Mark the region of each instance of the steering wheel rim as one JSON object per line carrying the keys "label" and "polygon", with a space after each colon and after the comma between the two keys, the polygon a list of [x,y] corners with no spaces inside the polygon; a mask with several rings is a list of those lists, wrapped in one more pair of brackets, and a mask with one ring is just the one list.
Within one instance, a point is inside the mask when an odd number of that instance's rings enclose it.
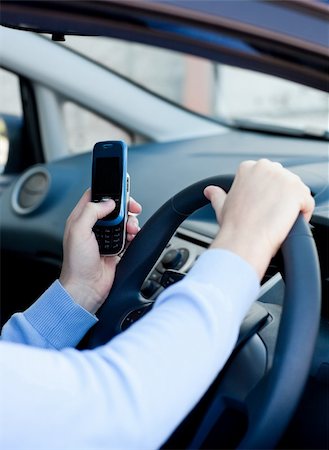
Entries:
{"label": "steering wheel rim", "polygon": [[[247,432],[237,448],[273,448],[291,419],[303,390],[310,368],[318,330],[321,308],[320,273],[316,247],[309,226],[300,215],[281,248],[284,262],[285,280],[285,297],[272,368],[264,378],[249,395],[246,401],[249,425]],[[216,185],[228,192],[233,181],[233,175],[223,175],[204,179],[184,189],[167,201],[147,222],[126,251],[117,267],[116,278],[110,293],[98,314],[99,321],[91,331],[86,346],[92,348],[104,344],[121,331],[120,325],[124,317],[131,311],[151,303],[142,299],[139,293],[142,284],[163,251],[167,243],[181,223],[193,212],[209,203],[203,193],[204,188],[209,185]]]}

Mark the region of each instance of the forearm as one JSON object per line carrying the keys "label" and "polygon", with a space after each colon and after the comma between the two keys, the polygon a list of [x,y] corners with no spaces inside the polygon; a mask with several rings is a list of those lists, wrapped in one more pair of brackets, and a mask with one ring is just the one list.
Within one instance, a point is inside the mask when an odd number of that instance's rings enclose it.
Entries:
{"label": "forearm", "polygon": [[244,236],[241,232],[235,232],[232,226],[227,230],[220,230],[220,231],[209,248],[216,249],[223,249],[234,253],[240,257],[253,267],[260,280],[262,279],[269,264],[272,256],[271,252],[266,249],[264,243],[260,243],[255,239],[251,239],[247,232]]}
{"label": "forearm", "polygon": [[61,349],[65,347],[74,347],[82,338],[92,325],[98,322],[96,318],[74,302],[58,281],[55,281],[32,306],[22,313],[14,314],[11,318],[4,326],[2,330],[1,339],[7,341],[45,348],[52,348]]}
{"label": "forearm", "polygon": [[[2,404],[11,412],[11,399],[14,394],[21,402],[18,409],[16,424],[24,423],[25,436],[18,438],[32,448],[43,448],[46,441],[48,450],[73,447],[81,449],[91,448],[96,441],[99,449],[158,449],[185,416],[198,401],[225,363],[235,344],[241,321],[258,293],[258,280],[253,270],[236,256],[222,252],[212,251],[201,257],[185,280],[166,290],[158,300],[153,310],[125,332],[119,335],[108,344],[94,350],[78,351],[74,349],[66,349],[61,352],[50,352],[19,346],[16,356],[14,347],[7,351],[6,369],[14,383],[19,384],[14,393],[6,390]],[[28,410],[31,403],[39,405],[31,410],[28,416],[19,412]],[[5,438],[3,443],[6,444],[10,431],[4,423]],[[19,383],[21,373],[25,374],[25,385]],[[20,358],[21,366],[17,374],[16,357]],[[42,415],[47,409],[47,423],[43,424]],[[89,409],[92,409],[93,425],[90,425]],[[34,425],[41,420],[43,425],[36,430]],[[72,417],[79,417],[79,421],[72,421]],[[59,437],[65,435],[65,443]],[[37,376],[41,384],[35,381]]]}
{"label": "forearm", "polygon": [[[136,434],[141,433],[138,441],[144,449],[158,448],[169,436],[177,426],[200,399],[226,362],[236,343],[241,322],[258,294],[259,284],[255,272],[235,255],[224,251],[214,250],[199,258],[198,262],[185,279],[163,293],[150,313],[125,333],[113,340],[110,347],[101,348],[98,354],[105,358],[109,357],[107,351],[119,355],[125,377],[121,377],[120,384],[115,388],[120,391],[119,400],[129,390],[129,386],[134,386],[133,409],[128,403],[126,414],[136,413],[131,422],[137,424]],[[120,431],[124,436],[124,427]],[[118,430],[122,424],[117,424]]]}

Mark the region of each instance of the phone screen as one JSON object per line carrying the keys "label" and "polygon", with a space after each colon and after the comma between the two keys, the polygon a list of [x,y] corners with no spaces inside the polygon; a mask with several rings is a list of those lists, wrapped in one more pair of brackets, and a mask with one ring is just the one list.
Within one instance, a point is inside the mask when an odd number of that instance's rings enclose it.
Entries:
{"label": "phone screen", "polygon": [[94,161],[93,193],[93,200],[100,201],[105,197],[111,197],[116,203],[116,209],[102,220],[112,220],[118,216],[120,209],[120,202],[122,186],[122,165],[119,157],[97,157]]}

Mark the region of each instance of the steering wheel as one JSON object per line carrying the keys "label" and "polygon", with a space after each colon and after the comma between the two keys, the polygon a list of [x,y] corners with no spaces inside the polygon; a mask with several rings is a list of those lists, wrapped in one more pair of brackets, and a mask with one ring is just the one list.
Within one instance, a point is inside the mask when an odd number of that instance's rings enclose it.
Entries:
{"label": "steering wheel", "polygon": [[[273,448],[291,419],[300,397],[309,372],[320,320],[321,300],[319,266],[316,248],[308,225],[300,215],[281,248],[283,257],[285,277],[285,296],[282,314],[272,367],[246,399],[248,422],[247,430],[238,447],[246,449]],[[228,192],[233,180],[233,176],[215,176],[198,182],[181,191],[165,203],[148,221],[127,249],[118,265],[115,281],[110,294],[99,312],[99,321],[92,330],[87,343],[88,349],[104,344],[121,331],[120,326],[124,317],[129,313],[146,305],[140,294],[142,284],[177,228],[190,214],[209,203],[202,192],[207,185],[218,185]]]}

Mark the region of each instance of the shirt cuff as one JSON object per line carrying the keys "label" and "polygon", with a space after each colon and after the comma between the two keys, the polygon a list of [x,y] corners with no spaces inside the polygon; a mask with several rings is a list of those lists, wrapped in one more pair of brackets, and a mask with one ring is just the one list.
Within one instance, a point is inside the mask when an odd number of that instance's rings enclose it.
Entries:
{"label": "shirt cuff", "polygon": [[58,349],[66,347],[72,347],[76,346],[89,329],[99,320],[96,317],[76,303],[74,301],[57,279],[41,296],[33,305],[24,312],[24,316],[35,329],[42,336],[53,346]]}

